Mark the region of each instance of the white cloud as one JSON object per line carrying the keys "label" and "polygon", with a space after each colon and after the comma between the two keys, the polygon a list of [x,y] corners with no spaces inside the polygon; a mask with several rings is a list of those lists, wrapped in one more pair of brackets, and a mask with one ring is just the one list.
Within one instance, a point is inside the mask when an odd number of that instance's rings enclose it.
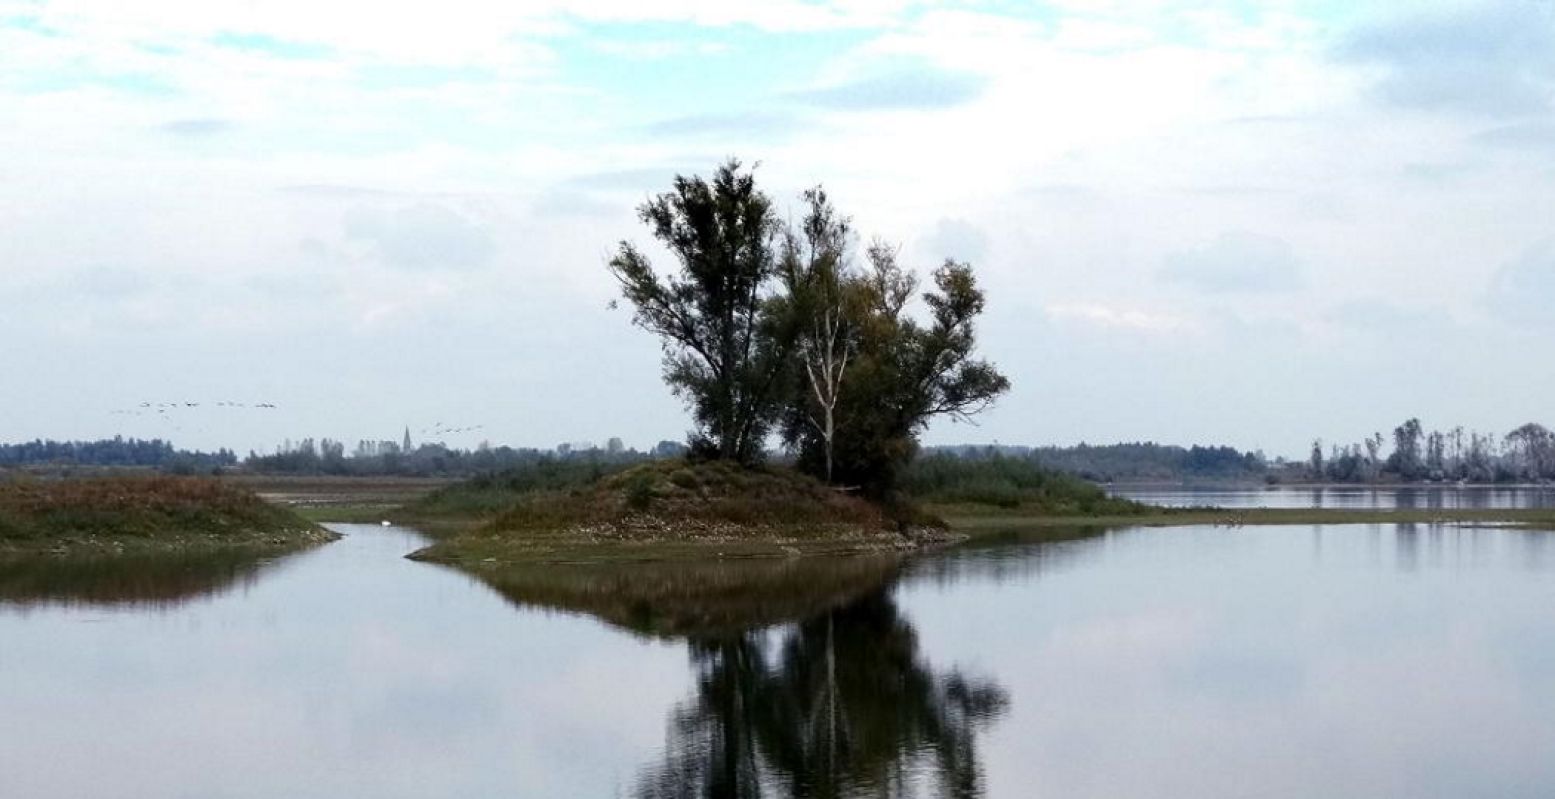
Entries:
{"label": "white cloud", "polygon": [[[1440,332],[1432,321],[1503,318],[1524,334],[1538,313],[1540,261],[1522,252],[1555,218],[1548,130],[1536,116],[1420,113],[1421,106],[1378,101],[1374,88],[1411,72],[1396,46],[1364,61],[1334,59],[1349,23],[1280,9],[1101,2],[1065,3],[1033,20],[985,5],[876,3],[446,3],[434,9],[359,3],[64,2],[28,9],[58,36],[0,25],[0,100],[10,112],[0,130],[0,291],[10,303],[0,328],[26,351],[55,352],[80,344],[82,367],[141,358],[152,376],[184,367],[181,342],[201,341],[213,351],[205,373],[225,379],[218,350],[243,351],[303,384],[290,365],[346,320],[329,353],[355,364],[353,392],[382,393],[380,374],[398,373],[383,342],[413,342],[416,364],[483,397],[509,397],[512,388],[444,361],[466,350],[548,376],[524,402],[579,417],[565,433],[527,405],[495,439],[605,438],[596,420],[637,414],[647,438],[674,437],[685,425],[676,403],[658,390],[655,343],[602,309],[615,290],[601,264],[622,237],[650,244],[631,209],[679,172],[706,172],[729,154],[761,162],[760,181],[788,209],[800,189],[821,181],[863,234],[901,242],[921,269],[948,255],[972,260],[989,295],[989,347],[1014,364],[1042,345],[1076,350],[1044,355],[1055,368],[1143,375],[1175,420],[1202,430],[1227,422],[1192,400],[1198,385],[1239,378],[1239,403],[1279,405],[1297,366],[1267,358],[1272,331],[1332,354],[1299,367],[1334,370],[1311,406],[1338,408],[1357,375],[1387,375],[1418,348],[1450,349],[1460,362],[1496,363],[1485,330]],[[79,417],[53,411],[68,385],[37,378],[38,397],[11,406],[0,436],[84,434]],[[1528,66],[1534,85],[1548,77],[1523,32],[1476,24],[1469,64]],[[1109,428],[1147,435],[1154,416],[1083,400],[1058,420],[1104,437]],[[1060,436],[1016,395],[971,436]],[[606,371],[581,377],[548,365],[554,347],[569,347]],[[1471,391],[1451,387],[1409,399],[1442,408],[1471,406]],[[608,389],[618,374],[637,382],[574,407],[577,380]],[[1519,371],[1517,397],[1555,392],[1555,378]],[[1211,292],[1181,288],[1239,290],[1234,319]],[[407,403],[448,391],[395,385]],[[97,296],[60,276],[105,277]],[[818,105],[796,94],[823,87],[844,90]],[[16,347],[0,351],[0,368],[24,369]],[[1174,361],[1152,342],[1192,342]],[[1258,231],[1269,238],[1226,242],[1225,231]],[[926,89],[889,78],[953,78]],[[1406,344],[1380,330],[1393,323],[1413,330]],[[1409,406],[1383,415],[1451,415]],[[580,340],[552,340],[544,321]],[[136,276],[116,285],[97,269]]]}
{"label": "white cloud", "polygon": [[1071,322],[1093,327],[1131,332],[1156,334],[1196,332],[1200,327],[1192,320],[1175,314],[1113,306],[1099,303],[1064,303],[1045,306],[1045,310],[1051,317],[1062,322]]}
{"label": "white cloud", "polygon": [[1548,326],[1555,323],[1555,241],[1546,241],[1533,247],[1498,270],[1493,278],[1486,299],[1490,310],[1499,320],[1518,325]]}
{"label": "white cloud", "polygon": [[1206,246],[1192,250],[1169,254],[1159,274],[1164,281],[1178,283],[1209,292],[1268,292],[1293,290],[1301,285],[1301,266],[1290,245],[1281,239],[1238,231],[1223,234]]}
{"label": "white cloud", "polygon": [[448,269],[470,269],[486,265],[493,257],[495,246],[492,236],[486,229],[445,206],[431,203],[421,203],[388,211],[359,208],[349,212],[344,223],[348,238],[370,243],[377,257],[392,267],[419,270]]}

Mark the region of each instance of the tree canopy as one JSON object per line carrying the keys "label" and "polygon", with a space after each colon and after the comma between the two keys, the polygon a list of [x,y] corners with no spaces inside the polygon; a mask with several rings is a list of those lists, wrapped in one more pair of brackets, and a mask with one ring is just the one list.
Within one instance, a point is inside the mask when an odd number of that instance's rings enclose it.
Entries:
{"label": "tree canopy", "polygon": [[717,169],[711,183],[698,176],[676,176],[673,189],[645,203],[639,210],[640,218],[680,262],[677,275],[660,278],[646,255],[625,240],[608,265],[635,311],[634,322],[662,338],[666,380],[691,406],[699,428],[691,444],[700,453],[747,462],[759,459],[773,412],[788,342],[771,330],[764,312],[770,282],[776,271],[775,246],[779,228],[769,197],[756,188],[753,174],[732,159]]}
{"label": "tree canopy", "polygon": [[986,302],[970,265],[949,259],[931,273],[931,287],[920,294],[918,278],[899,264],[897,249],[878,241],[867,247],[863,265],[855,264],[851,221],[836,210],[820,186],[803,193],[804,217],[797,226],[778,223],[770,199],[755,187],[753,175],[732,160],[719,167],[710,183],[699,177],[676,177],[672,190],[642,205],[638,214],[680,263],[678,273],[662,278],[636,246],[624,241],[609,266],[635,310],[634,323],[660,336],[664,349],[666,382],[689,404],[698,427],[691,443],[696,454],[748,462],[760,458],[767,435],[775,429],[796,454],[801,468],[823,479],[884,496],[917,448],[917,437],[936,416],[966,419],[986,408],[1010,386],[1007,379],[975,353],[975,322]]}

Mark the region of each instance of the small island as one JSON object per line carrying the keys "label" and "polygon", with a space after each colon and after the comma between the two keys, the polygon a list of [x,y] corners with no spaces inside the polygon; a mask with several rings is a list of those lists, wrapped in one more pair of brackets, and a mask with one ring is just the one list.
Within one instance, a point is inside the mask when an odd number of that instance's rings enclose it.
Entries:
{"label": "small island", "polygon": [[[555,560],[684,551],[707,556],[798,554],[892,550],[958,541],[938,518],[922,512],[902,494],[899,478],[919,450],[919,436],[934,418],[970,419],[1009,389],[1008,379],[976,354],[975,322],[985,305],[970,265],[949,259],[931,272],[930,288],[920,292],[920,277],[898,262],[897,248],[876,241],[855,263],[855,232],[819,186],[802,193],[803,219],[788,224],[749,170],[730,159],[711,178],[676,176],[672,189],[642,204],[638,216],[679,263],[673,274],[660,274],[644,251],[624,241],[607,266],[633,310],[633,323],[659,337],[667,386],[687,404],[694,422],[686,460],[648,464],[563,490],[484,504],[491,517],[417,554],[420,558],[459,561],[542,557]],[[481,486],[439,492],[419,508],[429,530],[438,531],[437,507],[481,506]],[[792,466],[767,464],[766,443],[775,436],[793,456]]]}
{"label": "small island", "polygon": [[160,475],[56,478],[25,477],[0,480],[0,556],[53,555],[106,555],[238,551],[259,555],[279,555],[328,542],[339,537],[246,490],[215,478]]}
{"label": "small island", "polygon": [[525,491],[517,475],[486,477],[444,488],[404,510],[409,519],[438,539],[436,543],[411,555],[414,559],[457,563],[546,561],[555,563],[667,559],[681,557],[780,557],[807,554],[850,554],[907,550],[963,540],[932,515],[907,518],[868,501],[839,492],[806,475],[780,466],[744,467],[722,461],[699,463],[672,460],[646,463],[562,489]]}

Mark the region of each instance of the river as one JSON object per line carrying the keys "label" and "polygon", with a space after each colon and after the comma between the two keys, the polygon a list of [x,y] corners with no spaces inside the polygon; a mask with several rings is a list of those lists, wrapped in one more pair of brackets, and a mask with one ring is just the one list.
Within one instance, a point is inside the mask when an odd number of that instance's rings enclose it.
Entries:
{"label": "river", "polygon": [[403,559],[422,539],[406,529],[337,524],[343,541],[271,562],[9,565],[0,569],[0,789],[4,797],[427,797],[909,796],[1068,797],[1555,796],[1555,535],[1484,527],[1377,525],[1015,532],[926,557],[496,569],[474,575]]}

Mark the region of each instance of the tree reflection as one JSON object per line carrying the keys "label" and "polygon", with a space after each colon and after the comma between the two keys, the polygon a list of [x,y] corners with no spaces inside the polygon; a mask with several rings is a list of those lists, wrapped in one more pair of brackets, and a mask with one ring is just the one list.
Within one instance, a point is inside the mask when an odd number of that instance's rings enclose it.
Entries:
{"label": "tree reflection", "polygon": [[954,670],[937,674],[919,653],[915,631],[884,588],[843,606],[804,621],[778,634],[750,632],[728,637],[691,639],[690,648],[699,673],[695,696],[673,711],[664,761],[644,771],[635,790],[639,797],[833,797],[927,795],[963,797],[981,796],[981,774],[975,745],[977,732],[1001,713],[1009,702],[1005,692],[993,682],[969,678]]}

